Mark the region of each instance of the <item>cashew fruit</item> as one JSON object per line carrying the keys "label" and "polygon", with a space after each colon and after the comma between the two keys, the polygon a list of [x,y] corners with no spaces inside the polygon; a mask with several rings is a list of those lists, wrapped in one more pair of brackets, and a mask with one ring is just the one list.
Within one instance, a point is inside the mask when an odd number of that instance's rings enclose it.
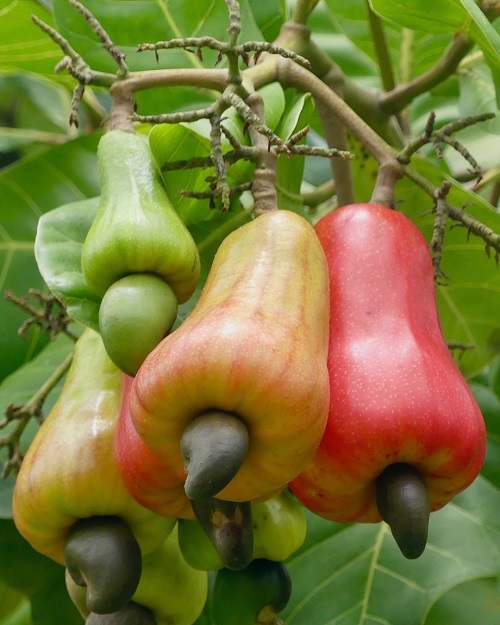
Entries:
{"label": "cashew fruit", "polygon": [[[279,614],[287,605],[291,595],[291,580],[288,571],[283,563],[262,559],[256,559],[245,569],[241,571],[231,571],[227,569],[221,569],[217,572],[214,584],[212,599],[212,611],[214,625],[284,625]],[[237,597],[236,601],[229,600],[231,596]]]}
{"label": "cashew fruit", "polygon": [[185,493],[182,482],[176,474],[158,458],[151,451],[137,433],[131,421],[129,405],[129,395],[133,379],[123,373],[121,406],[116,429],[114,450],[115,454],[116,465],[123,481],[132,496],[143,506],[163,516],[188,519],[195,519],[190,500]]}
{"label": "cashew fruit", "polygon": [[114,460],[114,441],[121,394],[121,373],[108,358],[99,334],[88,328],[77,341],[73,361],[59,397],[35,436],[23,460],[16,482],[13,497],[14,522],[21,535],[38,551],[64,565],[64,547],[71,529],[79,520],[91,517],[119,517],[129,526],[143,553],[148,553],[161,545],[176,523],[174,519],[159,516],[139,505],[130,494],[122,481]]}
{"label": "cashew fruit", "polygon": [[212,498],[208,499],[192,501],[193,510],[199,524],[214,547],[221,561],[222,565],[232,570],[240,570],[246,568],[252,559],[253,549],[253,538],[252,515],[250,502],[233,502]]}
{"label": "cashew fruit", "polygon": [[[406,556],[416,558],[425,546],[429,511],[440,509],[475,479],[482,465],[486,442],[485,425],[479,408],[447,346],[440,325],[436,302],[432,261],[426,241],[416,226],[402,213],[374,204],[361,204],[342,207],[322,218],[315,228],[327,257],[330,277],[330,340],[328,360],[330,379],[330,411],[324,436],[314,457],[303,472],[291,484],[292,491],[314,513],[337,522],[377,522],[385,517]],[[401,471],[407,476],[400,480]],[[390,474],[384,473],[391,466]]]}
{"label": "cashew fruit", "polygon": [[129,601],[138,586],[142,565],[140,548],[129,526],[119,517],[98,516],[81,519],[72,526],[66,539],[64,552],[66,569],[74,581],[79,585],[86,588],[86,604],[91,612],[102,614],[108,614],[123,608]]}
{"label": "cashew fruit", "polygon": [[[281,561],[285,560],[301,547],[305,539],[306,533],[306,526],[305,509],[287,489],[279,495],[263,502],[251,502],[253,537],[253,548],[252,559],[262,558],[275,561]],[[196,569],[207,570],[218,570],[224,566],[216,550],[199,523],[194,520],[180,519],[178,523],[179,543],[182,552],[187,562]]]}
{"label": "cashew fruit", "polygon": [[86,621],[85,625],[157,625],[156,619],[151,611],[133,602],[129,602],[128,604],[116,612],[108,614],[102,614],[90,613]]}
{"label": "cashew fruit", "polygon": [[[328,408],[329,388],[326,362],[328,341],[328,280],[324,253],[310,224],[297,214],[282,209],[259,216],[230,234],[219,247],[200,298],[191,314],[177,330],[162,341],[145,360],[134,380],[130,396],[130,407],[133,424],[148,447],[184,481],[187,477],[192,493],[233,501],[247,501],[269,498],[279,493],[306,466],[323,435]],[[192,421],[207,413],[209,419],[214,410],[235,416],[248,429],[248,449],[238,469],[238,462],[221,478],[225,465],[215,457],[207,470],[196,469],[202,483],[194,483],[186,470],[181,448],[183,435]],[[197,439],[190,435],[190,454],[196,457],[195,446],[205,447],[203,435]],[[209,484],[213,477],[216,487],[210,491]]]}
{"label": "cashew fruit", "polygon": [[160,278],[152,274],[138,274],[126,275],[112,284],[106,292],[99,307],[99,330],[108,354],[117,367],[126,373],[135,374],[147,354],[156,346],[172,327],[177,317],[177,300],[170,286]]}
{"label": "cashew fruit", "polygon": [[101,182],[101,193],[98,211],[83,244],[81,261],[84,278],[90,289],[102,298],[99,320],[100,331],[111,359],[128,374],[134,375],[145,357],[168,332],[175,321],[178,304],[188,300],[198,283],[200,268],[199,254],[191,235],[171,204],[162,182],[161,176],[145,138],[132,132],[115,129],[104,134],[99,143],[97,152]]}
{"label": "cashew fruit", "polygon": [[110,620],[103,620],[102,616],[91,612],[86,605],[83,590],[66,572],[66,585],[69,595],[88,625],[92,623],[106,625],[125,622],[119,619],[134,618],[138,620],[130,620],[130,625],[150,625],[150,621],[156,625],[193,625],[203,610],[207,598],[208,588],[207,572],[198,571],[189,566],[180,552],[177,535],[177,529],[174,530],[158,549],[143,557],[141,578],[138,587],[129,604],[115,613],[106,616]]}

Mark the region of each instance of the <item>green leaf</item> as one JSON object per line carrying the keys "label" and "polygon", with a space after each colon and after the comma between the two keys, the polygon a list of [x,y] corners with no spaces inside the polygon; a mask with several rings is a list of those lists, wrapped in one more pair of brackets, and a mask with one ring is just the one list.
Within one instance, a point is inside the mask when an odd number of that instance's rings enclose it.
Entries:
{"label": "green leaf", "polygon": [[[35,358],[27,364],[14,372],[0,384],[0,414],[4,414],[7,407],[11,405],[20,406],[27,402],[35,394],[73,349],[73,341],[65,336],[59,335],[55,341],[51,343]],[[12,518],[11,498],[15,480],[10,479],[0,481],[0,518]],[[33,420],[28,425],[20,440],[21,448],[25,452],[39,428],[38,423]],[[43,415],[47,415],[57,398],[64,382],[61,380],[48,395],[43,407]],[[7,449],[3,447],[0,451],[0,473],[3,469],[3,465],[7,457]],[[12,422],[1,431],[2,436],[7,435],[15,426],[17,422]]]}
{"label": "green leaf", "polygon": [[[374,76],[377,72],[375,47],[367,18],[367,11],[366,0],[352,0],[348,3],[340,3],[333,0],[326,0],[329,16],[338,31],[344,34],[348,39],[348,49],[356,46],[354,54],[365,58],[366,70],[362,75],[371,87],[375,83],[372,79],[369,83],[367,76]],[[450,42],[449,33],[430,35],[428,31],[412,33],[411,77],[416,76],[427,70],[442,57],[444,50]],[[408,33],[403,34],[398,18],[384,23],[384,31],[396,77],[399,78],[403,40]],[[353,53],[351,52],[348,59],[343,64],[341,52],[339,63],[349,76],[353,75],[352,59]],[[336,54],[333,60],[338,61]]]}
{"label": "green leaf", "polygon": [[69,598],[65,589],[64,576],[64,568],[33,550],[17,531],[12,521],[0,520],[0,560],[3,564],[0,568],[0,581],[29,597],[31,604],[31,625],[54,625],[54,616],[57,615],[57,622],[66,625],[82,625],[82,620]]}
{"label": "green leaf", "polygon": [[[287,562],[293,584],[292,600],[283,614],[286,625],[334,624],[339,625],[373,625],[377,623],[400,625],[422,625],[432,605],[452,587],[475,578],[498,576],[500,568],[500,520],[497,513],[500,505],[500,492],[481,478],[440,511],[431,515],[428,546],[419,560],[408,561],[400,553],[386,524],[339,525],[308,515],[308,537],[303,548]],[[476,616],[477,622],[482,622],[480,611]]]}
{"label": "green leaf", "polygon": [[30,15],[34,14],[47,23],[52,26],[52,18],[49,12],[37,2],[33,1],[13,2],[9,0],[3,0],[0,4],[0,68],[5,69],[15,69],[26,70],[44,75],[53,75],[55,66],[61,58],[61,49],[33,23]]}
{"label": "green leaf", "polygon": [[[210,131],[204,119],[203,123],[170,125],[166,124],[153,127],[149,135],[150,146],[156,160],[161,168],[170,162],[185,161],[198,157],[209,157],[210,153],[208,136]],[[214,175],[214,169],[210,167],[206,169],[186,169],[163,171],[163,178],[166,191],[174,207],[182,219],[187,225],[201,221],[209,220],[215,214],[210,208],[208,200],[202,200],[183,196],[181,191],[186,190],[200,192],[205,191],[209,188],[205,180],[207,176]]]}
{"label": "green leaf", "polygon": [[15,104],[15,121],[14,126],[41,130],[54,133],[60,133],[60,142],[67,139],[69,129],[68,124],[71,108],[71,95],[66,88],[61,85],[30,72],[11,72],[0,75],[0,88],[7,91]]}
{"label": "green leaf", "polygon": [[493,74],[495,82],[498,86],[500,79],[500,36],[489,22],[484,14],[473,0],[436,0],[430,3],[425,0],[414,0],[402,2],[398,0],[370,0],[370,4],[376,12],[384,18],[405,27],[430,33],[448,33],[466,32],[479,45]]}
{"label": "green leaf", "polygon": [[81,267],[81,256],[83,243],[95,217],[99,204],[99,197],[66,204],[43,215],[39,220],[35,246],[35,254],[38,266],[43,278],[50,289],[63,303],[72,318],[98,331],[99,327],[98,319],[100,302],[100,297],[89,289],[85,281]]}
{"label": "green leaf", "polygon": [[[100,192],[95,150],[99,135],[88,135],[68,142],[61,146],[45,149],[0,171],[0,268],[0,293],[10,289],[17,297],[25,296],[30,288],[44,289],[44,284],[34,259],[34,241],[39,217],[46,211],[66,203],[96,195]],[[0,302],[0,317],[2,321],[2,331],[0,335],[0,352],[9,355],[9,359],[2,359],[0,367],[0,380],[36,354],[47,341],[47,337],[41,337],[36,327],[30,331],[27,342],[17,336],[17,330],[27,318],[26,314],[1,297]]]}
{"label": "green leaf", "polygon": [[[464,117],[488,113],[496,114],[495,89],[491,71],[485,63],[476,63],[473,66],[463,70],[460,74],[460,115]],[[481,124],[481,128],[485,128],[490,133],[500,134],[500,116],[497,116],[493,119]]]}
{"label": "green leaf", "polygon": [[492,72],[497,89],[497,102],[500,107],[500,35],[494,28],[474,0],[459,0],[468,14],[468,31],[471,36],[481,49]]}
{"label": "green leaf", "polygon": [[0,625],[32,625],[31,617],[31,609],[30,602],[24,597],[18,605],[15,611],[11,613],[4,619],[0,620]]}
{"label": "green leaf", "polygon": [[481,625],[497,625],[499,617],[500,605],[500,590],[498,578],[489,578],[471,581],[457,586],[442,596],[431,609],[424,625],[442,625],[448,623],[455,625],[469,625],[475,622],[480,618]]}
{"label": "green leaf", "polygon": [[26,602],[22,594],[1,582],[0,583],[0,604],[2,607],[2,611],[0,615],[0,625],[3,625],[4,621],[2,617],[6,617],[6,622],[15,622],[13,619],[16,615]]}
{"label": "green leaf", "polygon": [[[305,158],[297,155],[290,157],[284,154],[278,157],[276,182],[278,203],[280,209],[290,210],[304,214],[304,208],[300,196],[305,163]],[[298,97],[291,93],[287,93],[287,105],[276,131],[280,138],[286,141],[296,132],[310,123],[312,115],[315,109],[313,101],[310,94],[303,94]],[[300,142],[305,143],[305,139]]]}
{"label": "green leaf", "polygon": [[450,32],[459,32],[464,28],[468,15],[467,11],[460,0],[436,0],[430,3],[425,0],[407,0],[403,2],[399,0],[369,0],[372,8],[382,17],[397,24],[412,29],[435,33]]}
{"label": "green leaf", "polygon": [[488,437],[486,455],[481,471],[482,475],[498,488],[500,488],[500,398],[495,394],[494,388],[474,382],[471,387],[482,413],[486,424]]}
{"label": "green leaf", "polygon": [[[445,337],[448,342],[472,347],[462,353],[456,352],[459,366],[466,376],[473,376],[500,352],[500,320],[497,313],[500,307],[500,272],[494,259],[486,254],[484,240],[470,234],[462,227],[453,227],[454,223],[450,221],[445,234],[441,267],[446,277],[446,286],[437,287],[437,298],[440,317]],[[437,187],[445,180],[450,180],[452,187],[447,199],[453,206],[462,207],[476,219],[496,232],[500,232],[500,217],[484,199],[462,186],[428,162],[415,156],[410,165]],[[432,203],[429,197],[406,177],[396,184],[396,200],[400,202],[398,208],[412,219],[430,242],[433,226]]]}
{"label": "green leaf", "polygon": [[0,621],[2,625],[31,625],[31,607],[30,603],[26,598],[19,605],[15,612],[9,616],[4,620]]}
{"label": "green leaf", "polygon": [[[149,135],[151,149],[160,167],[164,167],[168,163],[180,161],[187,161],[196,157],[210,157],[210,126],[207,120],[201,120],[195,123],[172,125],[160,125],[153,127]],[[167,193],[176,210],[186,225],[190,226],[205,221],[210,220],[218,213],[210,207],[208,199],[200,199],[183,196],[182,191],[186,190],[198,192],[208,191],[209,186],[205,178],[216,175],[213,167],[193,169],[186,169],[163,171],[163,179]],[[233,186],[249,180],[254,166],[247,161],[240,161],[230,166],[227,173],[228,185]],[[229,143],[226,138],[222,137],[223,151],[229,151]],[[235,124],[230,125],[233,133],[237,128]],[[239,205],[239,201],[234,201],[233,205]]]}

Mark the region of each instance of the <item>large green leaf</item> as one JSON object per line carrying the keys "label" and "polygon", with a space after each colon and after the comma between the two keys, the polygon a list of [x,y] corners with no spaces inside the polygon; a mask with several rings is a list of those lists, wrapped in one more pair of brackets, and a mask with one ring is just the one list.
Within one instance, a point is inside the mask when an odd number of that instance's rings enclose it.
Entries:
{"label": "large green leaf", "polygon": [[6,617],[6,619],[13,619],[22,607],[26,602],[22,594],[0,582],[0,604],[2,607],[2,611],[0,614],[0,625],[3,625],[4,619],[1,617]]}
{"label": "large green leaf", "polygon": [[12,521],[6,520],[0,520],[0,559],[2,563],[0,567],[0,581],[28,597],[31,603],[31,625],[52,625],[56,622],[66,625],[81,625],[82,621],[66,593],[64,581],[64,568],[33,550],[17,531]]}
{"label": "large green leaf", "polygon": [[68,121],[70,114],[70,105],[71,95],[67,89],[61,85],[27,72],[0,72],[0,91],[9,99],[9,103],[6,107],[12,120],[12,127],[0,127],[0,151],[8,152],[25,145],[37,142],[57,145],[69,139]]}
{"label": "large green leaf", "polygon": [[47,23],[52,24],[51,13],[34,0],[15,1],[9,0],[0,0],[0,69],[19,69],[34,72],[43,75],[53,75],[55,66],[61,58],[61,52],[58,46],[32,22],[31,15],[34,14]]}
{"label": "large green leaf", "polygon": [[405,27],[429,33],[447,33],[466,32],[479,45],[492,71],[497,86],[500,80],[500,36],[489,22],[482,11],[473,0],[436,0],[430,3],[425,0],[414,0],[402,2],[398,0],[369,0],[374,10],[386,19]]}
{"label": "large green leaf", "polygon": [[[500,506],[500,492],[483,479],[479,477],[473,485],[442,510],[431,515],[429,541],[425,552],[418,560],[408,561],[401,556],[386,525],[339,525],[308,515],[308,536],[304,547],[287,562],[293,581],[292,599],[284,614],[286,625],[373,625],[380,622],[389,625],[422,625],[433,604],[451,588],[463,582],[481,577],[500,577],[500,520],[497,513]],[[478,611],[477,622],[481,622],[481,615]]]}
{"label": "large green leaf", "polygon": [[468,582],[457,586],[441,597],[431,609],[424,625],[441,625],[449,623],[455,625],[470,625],[480,620],[482,625],[497,625],[499,617],[500,603],[500,590],[498,578],[487,578]]}
{"label": "large green leaf", "polygon": [[[376,64],[375,46],[367,19],[367,5],[366,0],[352,0],[348,3],[340,3],[333,0],[325,0],[329,16],[337,29],[347,37],[351,45],[355,45],[362,54],[366,56],[367,66],[372,68],[370,73],[366,72],[367,76],[373,74]],[[449,34],[439,35],[419,32],[413,34],[411,63],[409,68],[412,78],[427,70],[441,58],[444,50],[451,40]],[[400,72],[403,35],[401,26],[392,22],[385,22],[384,27],[384,32],[395,74],[397,80],[401,78]],[[345,69],[351,74],[349,65],[345,65]]]}
{"label": "large green leaf", "polygon": [[41,216],[39,220],[35,245],[35,254],[39,270],[49,288],[64,304],[69,315],[74,319],[98,331],[99,327],[98,317],[101,298],[89,289],[84,278],[81,267],[81,254],[84,241],[97,213],[100,197],[96,197],[63,205]]}
{"label": "large green leaf", "polygon": [[[493,359],[500,351],[500,319],[497,312],[500,307],[500,271],[493,257],[489,258],[485,251],[485,242],[478,237],[469,234],[465,228],[451,226],[455,222],[450,222],[445,235],[441,267],[446,277],[446,286],[438,286],[437,295],[440,317],[446,339],[450,342],[471,347],[463,352],[456,352],[459,365],[467,376],[472,376]],[[428,162],[420,158],[414,158],[411,165],[438,187],[444,179],[451,181],[452,186],[448,199],[455,207],[463,208],[476,219],[495,231],[500,233],[500,215],[483,199],[459,184]],[[396,186],[396,199],[401,202],[399,208],[414,221],[430,242],[433,226],[432,201],[413,183],[404,177]]]}
{"label": "large green leaf", "polygon": [[[45,212],[62,204],[96,195],[99,191],[99,183],[95,153],[98,135],[87,135],[63,145],[44,150],[0,171],[0,268],[0,293],[9,290],[19,297],[24,296],[30,288],[43,288],[43,282],[36,265],[33,250],[35,236],[39,217]],[[26,319],[26,314],[7,302],[2,296],[0,300],[0,317],[2,321],[2,331],[0,335],[0,379],[31,358],[46,341],[36,330],[31,332],[27,342],[17,337],[17,330]]]}

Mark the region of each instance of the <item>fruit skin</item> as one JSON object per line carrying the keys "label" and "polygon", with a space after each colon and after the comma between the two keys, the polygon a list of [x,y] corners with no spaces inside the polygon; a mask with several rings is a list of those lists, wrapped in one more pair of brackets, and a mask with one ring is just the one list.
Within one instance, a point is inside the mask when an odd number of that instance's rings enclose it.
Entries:
{"label": "fruit skin", "polygon": [[315,227],[326,254],[330,275],[330,343],[328,361],[331,388],[329,417],[324,436],[314,458],[300,476],[291,483],[291,489],[306,506],[318,515],[337,522],[378,522],[381,518],[377,508],[375,480],[388,465],[402,463],[412,465],[424,479],[428,490],[431,512],[441,508],[475,479],[481,467],[485,451],[486,438],[484,421],[473,395],[449,352],[441,331],[435,299],[433,269],[428,247],[421,233],[409,219],[399,212],[372,203],[346,206],[322,218]]}
{"label": "fruit skin", "polygon": [[163,516],[188,519],[194,519],[194,515],[190,501],[184,491],[183,485],[176,474],[155,456],[139,436],[131,421],[129,406],[129,396],[133,378],[123,374],[122,379],[122,390],[121,405],[116,430],[114,450],[116,464],[122,479],[130,493],[141,505]]}
{"label": "fruit skin", "polygon": [[201,613],[206,601],[208,589],[208,578],[206,572],[198,571],[189,566],[180,552],[178,541],[177,527],[163,543],[159,549],[143,558],[143,574],[137,590],[133,598],[137,603],[148,608],[154,613],[158,625],[192,625],[197,619]]}
{"label": "fruit skin", "polygon": [[329,393],[326,363],[328,339],[328,280],[324,255],[313,229],[305,219],[289,211],[277,210],[260,216],[231,233],[220,246],[198,303],[184,323],[173,333],[165,338],[146,359],[135,378],[130,397],[132,421],[143,440],[162,461],[172,467],[182,482],[186,477],[180,450],[180,440],[187,425],[199,414],[214,409],[236,414],[247,426],[250,436],[248,453],[238,473],[217,496],[220,500],[241,501],[269,498],[280,492],[304,467],[316,449],[325,427]]}
{"label": "fruit skin", "polygon": [[[285,490],[279,495],[263,502],[251,502],[251,509],[254,541],[252,559],[264,558],[269,560],[278,561],[285,560],[301,547],[305,539],[307,527],[304,508],[289,491]],[[187,562],[196,569],[205,570],[219,570],[223,565],[214,547],[198,522],[189,520],[179,520],[178,527],[180,548]]]}
{"label": "fruit skin", "polygon": [[102,296],[112,284],[121,278],[132,273],[150,273],[160,275],[173,290],[180,304],[188,300],[199,280],[200,262],[196,246],[189,232],[175,211],[164,189],[160,174],[148,145],[140,135],[120,130],[109,130],[100,140],[97,151],[101,182],[101,198],[98,212],[85,240],[82,251],[82,268],[85,279],[91,289]]}
{"label": "fruit skin", "polygon": [[[206,572],[198,571],[189,566],[180,552],[176,527],[158,549],[143,557],[141,579],[138,587],[132,598],[133,602],[150,610],[154,615],[157,625],[192,625],[200,615],[206,602],[208,590],[208,578]],[[66,584],[70,597],[84,618],[88,618],[89,612],[85,605],[84,589],[76,585],[70,576],[66,573]]]}
{"label": "fruit skin", "polygon": [[108,358],[99,334],[87,328],[76,343],[74,359],[59,397],[31,444],[22,463],[15,485],[13,497],[13,509],[14,521],[19,532],[36,550],[60,563],[64,564],[64,546],[69,530],[79,519],[95,516],[119,516],[129,524],[144,554],[158,547],[172,530],[176,520],[156,515],[142,507],[131,497],[120,477],[114,461],[113,450],[116,421],[120,404],[121,386],[121,373]]}
{"label": "fruit skin", "polygon": [[103,296],[99,309],[99,329],[107,352],[111,359],[121,370],[130,375],[135,374],[147,355],[171,329],[177,317],[177,301],[174,293],[167,283],[153,274],[130,274],[113,283]]}

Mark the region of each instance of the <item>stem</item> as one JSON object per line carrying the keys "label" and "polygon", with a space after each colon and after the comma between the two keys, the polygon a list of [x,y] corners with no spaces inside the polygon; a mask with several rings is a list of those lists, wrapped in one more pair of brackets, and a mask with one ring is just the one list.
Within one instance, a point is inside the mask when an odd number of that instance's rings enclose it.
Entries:
{"label": "stem", "polygon": [[[350,205],[354,200],[354,194],[351,171],[351,167],[348,161],[343,159],[331,158],[330,163],[331,168],[338,200],[338,206]],[[341,149],[347,149],[348,143],[346,126],[341,121],[337,115],[332,115],[330,109],[318,102],[317,105],[318,112],[328,145],[334,147]],[[344,99],[343,86],[337,82],[337,71],[332,76],[329,72],[323,79],[324,81],[338,97]]]}
{"label": "stem", "polygon": [[370,153],[380,165],[395,156],[394,150],[360,117],[337,95],[321,80],[309,71],[285,59],[276,58],[277,79],[284,85],[293,87],[303,92],[311,92],[317,104],[326,107],[342,121],[356,138],[363,143],[369,153]]}
{"label": "stem", "polygon": [[461,61],[473,46],[473,42],[463,32],[457,35],[445,54],[431,69],[405,84],[400,85],[381,97],[379,104],[381,110],[389,114],[393,114],[400,111],[413,101],[417,96],[429,91],[452,75]]}
{"label": "stem", "polygon": [[402,29],[401,43],[400,66],[400,82],[404,84],[408,83],[411,79],[413,62],[413,55],[415,39],[415,34],[413,30],[406,28]]}
{"label": "stem", "polygon": [[315,6],[318,2],[318,0],[296,0],[291,19],[292,22],[299,24],[306,25],[310,14]]}
{"label": "stem", "polygon": [[[278,209],[277,193],[276,186],[276,170],[278,157],[274,151],[268,149],[268,139],[252,124],[249,129],[252,144],[260,154],[259,164],[257,168],[254,172],[254,178],[252,186],[252,193],[254,200],[254,214],[259,215],[265,212]],[[247,98],[247,102],[254,115],[263,122],[265,116],[264,111],[264,103],[262,97],[256,91]]]}
{"label": "stem", "polygon": [[[331,88],[335,84],[338,89],[342,89],[343,97],[346,103],[380,135],[392,144],[397,145],[402,145],[400,133],[390,115],[380,110],[379,105],[379,95],[377,91],[360,87],[355,81],[346,76],[338,65],[321,49],[312,41],[310,29],[304,25],[287,22],[282,27],[278,38],[275,42],[288,48],[310,60],[312,73],[323,80],[327,80]],[[245,71],[246,75],[254,77],[255,88],[257,88],[257,76],[252,73],[259,67]]]}
{"label": "stem", "polygon": [[368,0],[365,0],[367,15],[373,43],[375,48],[382,84],[385,91],[390,91],[394,89],[396,83],[395,82],[391,59],[383,26],[381,19],[372,11]]}
{"label": "stem", "polygon": [[[464,211],[464,209],[460,209],[452,205],[447,204],[448,213],[450,218],[464,225],[467,229],[469,233],[472,233],[484,240],[486,244],[486,251],[488,254],[492,247],[496,252],[500,256],[500,234],[495,233],[493,230]],[[436,198],[437,189],[423,176],[415,170],[408,166],[403,166],[404,174],[430,196]]]}
{"label": "stem", "polygon": [[122,77],[126,76],[128,72],[128,68],[125,62],[125,54],[121,52],[113,42],[106,31],[94,16],[86,7],[76,0],[69,0],[70,5],[74,7],[82,14],[92,30],[100,40],[104,49],[112,56],[118,67],[117,77]]}
{"label": "stem", "polygon": [[278,185],[277,186],[277,190],[279,190],[282,195],[296,202],[299,202],[308,207],[314,209],[320,205],[332,199],[335,194],[335,183],[333,180],[329,180],[312,191],[298,194],[292,193],[286,189]]}
{"label": "stem", "polygon": [[370,201],[372,203],[383,205],[391,208],[395,208],[395,204],[394,191],[396,183],[403,175],[403,169],[396,159],[390,159],[380,165],[375,184]]}
{"label": "stem", "polygon": [[440,278],[444,276],[440,266],[442,256],[446,225],[448,217],[448,206],[445,200],[451,188],[451,183],[448,181],[444,181],[440,188],[436,190],[435,197],[436,204],[434,209],[435,215],[434,220],[433,233],[429,248],[431,252],[434,270],[434,280],[437,285]]}

